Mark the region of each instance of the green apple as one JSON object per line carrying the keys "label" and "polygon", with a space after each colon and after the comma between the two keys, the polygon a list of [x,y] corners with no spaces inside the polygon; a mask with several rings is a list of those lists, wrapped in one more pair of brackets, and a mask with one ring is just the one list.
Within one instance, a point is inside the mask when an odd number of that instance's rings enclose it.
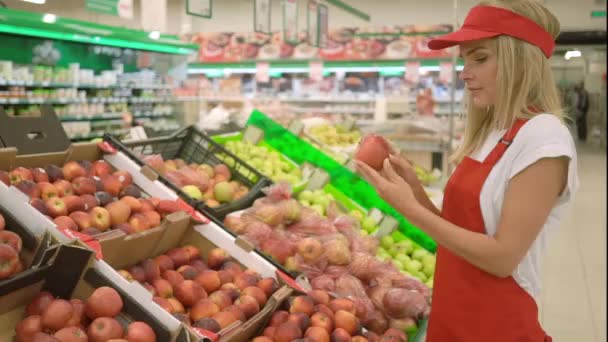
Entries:
{"label": "green apple", "polygon": [[309,207],[311,206],[311,203],[309,201],[305,200],[300,200],[299,202],[304,206]]}
{"label": "green apple", "polygon": [[435,255],[433,255],[429,253],[429,254],[423,256],[421,261],[423,265],[423,266],[430,265],[435,265],[436,263],[436,259]]}
{"label": "green apple", "polygon": [[349,214],[355,218],[360,222],[363,220],[364,216],[362,212],[358,210],[354,209],[355,210],[351,210]]}
{"label": "green apple", "polygon": [[411,260],[410,257],[404,254],[398,254],[395,259],[399,261],[404,265]]}
{"label": "green apple", "polygon": [[187,195],[192,198],[197,200],[201,200],[203,199],[203,195],[199,188],[193,185],[189,185],[182,187],[182,191]]}
{"label": "green apple", "polygon": [[405,240],[403,240],[397,243],[399,245],[404,246],[404,248],[407,254],[410,255],[413,251],[413,244],[411,240],[407,239]]}
{"label": "green apple", "polygon": [[372,229],[376,230],[375,229],[376,225],[375,221],[371,218],[369,217],[365,217],[363,220],[361,225],[363,229],[369,231]]}
{"label": "green apple", "polygon": [[391,235],[387,235],[381,238],[381,246],[388,251],[394,244],[394,240]]}
{"label": "green apple", "polygon": [[435,271],[435,265],[433,264],[426,264],[428,265],[423,265],[422,271],[425,275],[429,276],[429,277],[433,275]]}
{"label": "green apple", "polygon": [[420,272],[416,272],[415,275],[415,277],[419,279],[422,283],[426,282],[428,278],[424,273]]}
{"label": "green apple", "polygon": [[418,249],[415,249],[412,253],[412,258],[420,261],[424,258],[423,257],[431,253],[421,248]]}
{"label": "green apple", "polygon": [[405,265],[407,271],[414,274],[422,269],[422,265],[420,262],[420,261],[413,259],[415,260],[411,260],[407,263]]}
{"label": "green apple", "polygon": [[321,206],[317,204],[314,204],[310,207],[319,213],[319,215],[322,215],[322,217],[325,213],[325,209]]}
{"label": "green apple", "polygon": [[397,260],[395,260],[393,258],[392,263],[395,267],[396,268],[399,270],[405,269],[404,268],[404,264]]}
{"label": "green apple", "polygon": [[304,190],[298,195],[298,199],[301,201],[306,201],[310,203],[313,199],[314,196],[312,191],[308,190]]}
{"label": "green apple", "polygon": [[312,202],[315,204],[322,206],[323,208],[327,208],[329,205],[330,201],[326,196],[322,195],[320,196],[316,196],[313,200]]}
{"label": "green apple", "polygon": [[360,234],[363,236],[368,236],[370,233],[364,230],[360,230]]}

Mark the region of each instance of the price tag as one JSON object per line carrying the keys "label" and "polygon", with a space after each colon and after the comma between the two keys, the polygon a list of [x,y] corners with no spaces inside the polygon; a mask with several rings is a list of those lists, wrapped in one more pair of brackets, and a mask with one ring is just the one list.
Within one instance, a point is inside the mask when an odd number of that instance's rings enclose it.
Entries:
{"label": "price tag", "polygon": [[380,210],[376,208],[372,208],[368,213],[368,217],[369,217],[373,220],[376,225],[381,221],[384,215]]}
{"label": "price tag", "polygon": [[345,120],[338,124],[338,126],[342,127],[343,129],[347,131],[351,131],[355,128],[356,122],[353,120],[349,118],[350,119],[345,119]]}
{"label": "price tag", "polygon": [[317,168],[312,174],[307,185],[307,189],[310,190],[314,190],[323,188],[328,182],[329,182],[330,178],[329,174],[325,171],[321,169]]}
{"label": "price tag", "polygon": [[395,230],[396,230],[399,224],[397,220],[391,216],[386,215],[383,219],[382,219],[378,225],[378,229],[374,232],[374,236],[378,238],[382,238],[382,237],[390,234]]}
{"label": "price tag", "polygon": [[309,78],[314,81],[322,81],[323,79],[323,62],[319,61],[313,61],[309,63]]}
{"label": "price tag", "polygon": [[257,63],[256,64],[256,78],[257,82],[261,83],[265,83],[269,82],[270,79],[269,74],[269,63],[267,62],[259,62]]}
{"label": "price tag", "polygon": [[86,245],[92,250],[94,251],[98,260],[103,260],[103,255],[100,243],[96,239],[89,235],[73,231],[72,230],[63,228],[64,229],[59,229],[63,234],[69,238],[78,239]]}
{"label": "price tag", "polygon": [[207,330],[195,327],[191,327],[192,330],[199,336],[205,340],[215,342],[219,339],[218,338],[217,334]]}
{"label": "price tag", "polygon": [[303,162],[300,167],[302,174],[303,179],[309,179],[314,171],[315,171],[315,167],[311,164],[308,162]]}
{"label": "price tag", "polygon": [[117,149],[108,142],[107,141],[103,141],[98,143],[98,148],[107,154],[115,154],[118,152]]}
{"label": "price tag", "polygon": [[248,142],[255,145],[256,144],[263,139],[264,134],[263,130],[257,127],[252,125],[248,125],[245,129],[242,136],[242,141],[247,142]]}
{"label": "price tag", "polygon": [[301,120],[293,120],[290,124],[288,128],[288,130],[292,133],[297,136],[300,136],[304,128],[304,125]]}
{"label": "price tag", "polygon": [[277,270],[276,273],[278,278],[279,278],[287,285],[297,290],[298,291],[305,293],[307,292],[305,288],[301,286],[298,282],[286,274],[279,270]]}
{"label": "price tag", "polygon": [[179,207],[189,215],[196,221],[203,224],[206,224],[210,222],[209,219],[196,210],[190,205],[180,198],[179,197],[176,201]]}

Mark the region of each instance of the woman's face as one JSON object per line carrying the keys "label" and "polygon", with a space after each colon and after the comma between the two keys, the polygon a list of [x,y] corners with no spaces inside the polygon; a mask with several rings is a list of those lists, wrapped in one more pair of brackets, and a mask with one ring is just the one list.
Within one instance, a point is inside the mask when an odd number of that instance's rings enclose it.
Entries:
{"label": "woman's face", "polygon": [[495,45],[495,41],[490,39],[485,39],[464,43],[460,45],[460,56],[464,61],[464,68],[460,75],[460,79],[464,81],[468,92],[470,93],[474,106],[479,107],[487,107],[495,104],[497,95],[496,92],[497,59]]}

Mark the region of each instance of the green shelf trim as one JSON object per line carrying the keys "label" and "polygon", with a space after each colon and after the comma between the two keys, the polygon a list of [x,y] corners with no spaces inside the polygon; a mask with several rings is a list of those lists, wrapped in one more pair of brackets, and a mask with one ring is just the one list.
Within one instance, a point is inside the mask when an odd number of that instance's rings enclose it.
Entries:
{"label": "green shelf trim", "polygon": [[[438,59],[410,58],[412,59],[390,60],[371,60],[349,61],[323,61],[323,69],[334,68],[359,68],[363,67],[392,68],[396,67],[405,68],[405,63],[410,62],[420,62],[420,66],[427,67],[435,67],[440,66],[441,62],[449,62],[452,58]],[[188,65],[188,69],[193,70],[209,71],[209,72],[227,69],[252,69],[256,68],[256,62],[240,62],[238,63],[192,63]],[[295,69],[308,68],[310,62],[319,60],[295,60],[291,61],[283,60],[273,60],[269,61],[264,61],[269,63],[271,73],[273,68],[278,69]],[[463,66],[462,61],[456,65]]]}
{"label": "green shelf trim", "polygon": [[8,34],[22,35],[92,44],[158,52],[172,54],[190,54],[198,51],[198,45],[182,42],[176,35],[161,34],[158,40],[149,37],[149,32],[104,25],[57,16],[53,22],[45,22],[45,14],[0,8],[0,17],[3,21],[0,25],[0,32]]}
{"label": "green shelf trim", "polygon": [[399,230],[408,237],[425,249],[434,253],[436,249],[436,243],[418,228],[413,225],[395,209],[379,197],[374,188],[355,173],[351,171],[307,142],[303,140],[269,118],[258,110],[254,110],[246,123],[264,130],[264,142],[273,147],[297,163],[308,162],[325,170],[331,176],[331,184],[357,203],[368,210],[377,208],[386,214],[392,216],[399,221]]}
{"label": "green shelf trim", "polygon": [[366,21],[370,21],[371,19],[370,15],[360,10],[349,5],[343,1],[341,0],[326,0],[326,2],[335,6],[354,16]]}

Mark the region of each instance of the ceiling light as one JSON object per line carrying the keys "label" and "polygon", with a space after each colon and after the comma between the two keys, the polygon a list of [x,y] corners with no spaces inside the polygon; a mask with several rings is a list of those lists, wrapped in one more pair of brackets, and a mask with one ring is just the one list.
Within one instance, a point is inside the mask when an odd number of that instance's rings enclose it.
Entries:
{"label": "ceiling light", "polygon": [[577,50],[570,50],[565,53],[564,58],[567,60],[571,60],[569,59],[574,58],[581,57],[582,55],[581,51]]}
{"label": "ceiling light", "polygon": [[156,40],[158,40],[160,37],[160,32],[158,31],[153,31],[149,33],[149,38]]}
{"label": "ceiling light", "polygon": [[47,13],[43,16],[42,20],[43,22],[51,24],[55,23],[57,18],[55,14]]}
{"label": "ceiling light", "polygon": [[46,2],[46,0],[23,0],[21,1],[37,4],[45,4]]}

